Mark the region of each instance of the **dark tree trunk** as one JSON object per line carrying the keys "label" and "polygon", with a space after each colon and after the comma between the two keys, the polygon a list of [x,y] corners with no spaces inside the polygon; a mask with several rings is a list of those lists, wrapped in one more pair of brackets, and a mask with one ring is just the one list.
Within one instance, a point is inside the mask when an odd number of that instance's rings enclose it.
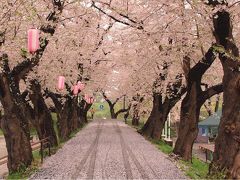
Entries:
{"label": "dark tree trunk", "polygon": [[72,110],[71,115],[72,115],[70,123],[70,128],[71,132],[76,130],[81,127],[81,123],[80,118],[78,115],[79,108],[78,104],[78,100],[77,97],[74,97],[72,105]]}
{"label": "dark tree trunk", "polygon": [[71,133],[71,128],[70,130],[71,125],[72,107],[72,98],[70,97],[66,97],[66,100],[62,108],[62,109],[59,114],[58,124],[59,136],[62,141],[66,141],[69,137]]}
{"label": "dark tree trunk", "polygon": [[26,167],[30,165],[32,161],[32,151],[30,143],[30,134],[26,127],[23,126],[25,125],[21,123],[18,112],[14,112],[18,109],[16,106],[15,110],[10,110],[10,112],[9,113],[7,109],[2,120],[2,128],[4,135],[8,152],[8,166],[9,172],[17,171],[22,166],[26,166]]}
{"label": "dark tree trunk", "polygon": [[[163,103],[163,98],[161,94],[153,91],[153,105],[151,113],[147,121],[141,130],[141,133],[146,136],[155,139],[161,139],[161,136],[164,125],[167,120],[168,115],[170,111],[181,98],[182,95],[186,92],[186,88],[182,85],[182,75],[176,75],[174,83],[170,84],[168,84],[167,89],[168,96],[165,97],[164,101]],[[164,78],[160,73],[161,82],[165,80],[165,76]],[[155,82],[156,85],[159,82]]]}
{"label": "dark tree trunk", "polygon": [[199,94],[199,89],[200,85],[195,82],[189,87],[186,97],[183,100],[181,104],[180,124],[179,125],[178,137],[174,148],[174,153],[181,156],[185,160],[191,160],[192,156],[192,147],[198,133],[198,121],[200,110],[200,108],[197,102],[197,98]]}
{"label": "dark tree trunk", "polygon": [[111,119],[117,119],[117,117],[114,109],[114,105],[109,105],[111,117]]}
{"label": "dark tree trunk", "polygon": [[[91,104],[86,103],[85,99],[78,103],[78,97],[73,96],[70,94],[66,95],[63,97],[59,94],[53,93],[47,90],[45,91],[46,95],[51,98],[54,103],[56,112],[57,113],[58,123],[58,130],[61,141],[66,141],[69,137],[72,132],[83,126],[83,124],[87,123],[87,113],[90,108],[91,108]],[[66,102],[61,102],[62,97],[63,99],[64,97],[65,101]]]}
{"label": "dark tree trunk", "polygon": [[88,123],[87,117],[87,113],[91,107],[92,105],[93,104],[89,104],[84,100],[82,100],[80,104],[79,113],[80,121],[83,123],[81,124]]}
{"label": "dark tree trunk", "polygon": [[132,125],[138,126],[139,125],[140,117],[140,111],[141,103],[143,102],[144,98],[139,95],[141,94],[135,94],[137,95],[133,96],[133,100],[132,104],[133,110]]}
{"label": "dark tree trunk", "polygon": [[[187,93],[182,102],[181,107],[180,122],[179,127],[178,136],[173,152],[178,155],[182,157],[183,159],[188,161],[192,159],[192,149],[194,141],[197,137],[198,131],[198,126],[200,110],[201,106],[203,105],[205,101],[214,95],[222,92],[222,84],[218,85],[208,88],[204,91],[202,91],[201,86],[201,80],[203,75],[211,65],[215,59],[215,55],[212,46],[205,55],[205,57],[200,61],[192,68],[188,67],[188,71],[185,71],[187,82]],[[190,61],[190,58],[185,57],[185,62],[186,60]]]}
{"label": "dark tree trunk", "polygon": [[222,170],[228,170],[228,178],[240,178],[240,113],[240,97],[239,93],[240,89],[240,75],[239,68],[240,64],[239,59],[239,51],[234,41],[232,30],[233,28],[230,15],[227,11],[222,8],[213,15],[214,33],[218,47],[215,47],[219,53],[219,57],[221,61],[223,68],[224,73],[223,80],[223,111],[219,127],[218,135],[215,142],[215,149],[214,153],[213,160],[210,167],[210,173],[213,174],[217,173]]}
{"label": "dark tree trunk", "polygon": [[[20,80],[25,78],[31,69],[38,64],[48,43],[48,39],[41,39],[41,46],[36,53],[34,57],[25,59],[23,62],[18,64],[11,71],[8,65],[8,58],[6,54],[1,55],[0,60],[1,71],[0,74],[0,99],[4,109],[4,116],[1,124],[6,142],[7,149],[8,153],[8,164],[9,172],[17,171],[21,166],[27,167],[31,164],[32,160],[32,151],[30,143],[30,137],[29,126],[28,122],[32,121],[32,114],[29,108],[21,94],[19,88],[19,84]],[[62,11],[64,3],[57,1],[52,1],[53,5],[54,11],[51,11],[46,20],[50,22],[49,24],[44,24],[40,29],[45,33],[50,33],[52,36],[54,33],[56,28],[57,22]],[[4,41],[0,45],[1,46]]]}
{"label": "dark tree trunk", "polygon": [[30,165],[32,161],[32,151],[30,143],[30,135],[28,121],[29,123],[29,112],[21,96],[18,86],[15,86],[14,80],[10,74],[10,70],[8,64],[8,58],[6,54],[3,54],[0,58],[0,62],[1,64],[2,72],[0,72],[0,99],[4,109],[4,115],[1,122],[1,125],[5,139],[8,153],[8,164],[9,172],[17,171],[22,166],[26,166],[26,167]]}
{"label": "dark tree trunk", "polygon": [[133,112],[132,125],[137,126],[139,125],[140,115],[140,108],[139,103],[135,104],[133,106]]}
{"label": "dark tree trunk", "polygon": [[146,136],[155,139],[161,139],[162,130],[164,126],[165,121],[167,120],[167,116],[164,116],[164,114],[163,109],[159,106],[163,105],[161,103],[162,96],[158,93],[154,93],[153,96],[153,107],[150,115],[147,121],[141,130],[141,133]]}
{"label": "dark tree trunk", "polygon": [[[123,97],[125,97],[125,95],[122,96],[118,98],[113,102],[107,97],[104,91],[102,91],[102,94],[106,102],[108,103],[110,110],[111,119],[117,119],[118,115],[122,113],[126,112],[130,109],[127,109],[131,107],[130,106],[126,109],[125,107],[121,109],[116,112],[115,111],[114,107],[119,100]],[[124,100],[124,104],[125,106],[125,102]]]}
{"label": "dark tree trunk", "polygon": [[70,134],[69,125],[69,120],[70,110],[72,105],[72,101],[71,97],[67,96],[64,98],[66,98],[64,103],[61,102],[61,95],[51,92],[47,90],[45,92],[46,96],[51,98],[55,106],[57,117],[58,137],[59,135],[60,141],[66,141],[68,138]]}
{"label": "dark tree trunk", "polygon": [[32,93],[29,96],[34,107],[33,112],[34,110],[34,119],[33,123],[37,131],[38,136],[40,140],[47,138],[49,138],[50,141],[52,146],[56,146],[58,145],[56,133],[55,133],[53,120],[50,112],[44,100],[43,96],[41,92],[41,87],[37,80],[32,80],[31,83],[31,89]]}

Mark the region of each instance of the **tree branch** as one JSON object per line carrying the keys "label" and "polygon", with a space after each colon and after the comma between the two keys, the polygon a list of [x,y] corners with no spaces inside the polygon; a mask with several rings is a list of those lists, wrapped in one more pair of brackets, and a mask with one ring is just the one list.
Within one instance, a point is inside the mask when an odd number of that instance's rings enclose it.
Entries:
{"label": "tree branch", "polygon": [[208,99],[215,95],[220,93],[223,92],[223,84],[221,83],[216,85],[215,85],[202,92],[202,94],[198,97],[201,98],[197,101],[199,101],[201,105]]}
{"label": "tree branch", "polygon": [[194,67],[190,69],[188,77],[189,77],[189,81],[196,81],[197,79],[201,79],[202,75],[204,74],[214,61],[216,58],[215,50],[214,50],[213,46],[209,48],[207,52],[206,52],[204,56]]}
{"label": "tree branch", "polygon": [[[48,44],[48,40],[46,38],[42,38],[44,39],[41,39],[41,43],[40,48],[36,53],[33,58],[29,59],[29,58],[24,60],[23,62],[14,67],[12,71],[12,75],[15,79],[15,83],[19,83],[20,80],[25,78],[25,77],[32,69],[34,67],[38,64],[42,56],[44,51],[46,48]],[[53,35],[57,26],[57,23],[59,19],[59,16],[62,12],[64,6],[65,0],[61,1],[62,0],[54,0],[52,1],[53,5],[53,12],[50,12],[46,19],[49,23],[45,25],[43,24],[39,29],[45,33]]]}
{"label": "tree branch", "polygon": [[92,7],[93,7],[101,12],[105,15],[117,22],[128,26],[134,28],[138,28],[136,29],[142,30],[144,29],[142,25],[137,24],[137,26],[135,25],[136,23],[135,21],[131,19],[127,16],[122,14],[116,13],[119,15],[125,18],[131,22],[133,23],[134,21],[134,25],[131,24],[125,21],[119,19],[110,14],[109,14],[99,7],[97,6],[96,5],[94,1],[92,1]]}
{"label": "tree branch", "polygon": [[50,97],[52,100],[54,104],[57,111],[60,112],[63,106],[60,100],[58,100],[62,97],[60,96],[62,95],[51,92],[47,89],[46,89],[44,94],[46,97],[46,98]]}
{"label": "tree branch", "polygon": [[131,105],[130,103],[127,109],[121,109],[119,110],[115,113],[116,115],[117,118],[119,114],[122,113],[129,111],[131,107]]}
{"label": "tree branch", "polygon": [[109,100],[104,91],[101,91],[102,95],[105,100],[109,105],[110,106],[114,106],[112,102]]}

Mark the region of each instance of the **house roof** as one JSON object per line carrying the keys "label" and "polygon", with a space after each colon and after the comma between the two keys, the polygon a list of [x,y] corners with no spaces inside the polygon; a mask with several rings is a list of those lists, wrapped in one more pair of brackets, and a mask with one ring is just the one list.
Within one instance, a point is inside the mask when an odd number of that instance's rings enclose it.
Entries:
{"label": "house roof", "polygon": [[215,113],[211,116],[210,116],[204,120],[198,123],[199,126],[218,126],[220,122],[220,120],[222,113],[223,112],[219,111]]}

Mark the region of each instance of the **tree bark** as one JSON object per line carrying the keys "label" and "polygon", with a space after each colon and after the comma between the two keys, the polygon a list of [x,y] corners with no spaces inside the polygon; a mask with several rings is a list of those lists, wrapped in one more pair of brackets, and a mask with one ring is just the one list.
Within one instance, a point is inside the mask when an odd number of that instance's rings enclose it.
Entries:
{"label": "tree bark", "polygon": [[139,125],[140,117],[140,113],[141,103],[143,102],[144,98],[139,95],[141,94],[135,94],[137,95],[133,96],[133,100],[132,104],[133,110],[132,125],[137,126]]}
{"label": "tree bark", "polygon": [[[188,161],[192,159],[192,150],[193,144],[197,136],[198,132],[198,126],[200,110],[201,106],[203,105],[205,101],[214,95],[220,93],[222,90],[222,85],[218,85],[208,88],[204,91],[202,91],[201,86],[201,80],[203,75],[212,64],[216,57],[212,46],[205,55],[205,57],[195,65],[195,66],[187,71],[185,71],[185,75],[187,82],[187,93],[183,100],[181,104],[181,108],[180,121],[179,127],[178,136],[173,152],[178,155],[182,157],[184,160]],[[184,58],[187,60],[191,60],[188,58]]]}
{"label": "tree bark", "polygon": [[140,117],[140,107],[139,103],[137,103],[133,105],[133,112],[132,125],[137,126],[139,125]]}
{"label": "tree bark", "polygon": [[192,147],[198,133],[198,121],[200,110],[200,108],[197,102],[197,97],[199,93],[199,87],[195,81],[190,87],[188,90],[186,97],[184,98],[181,104],[180,124],[179,125],[178,137],[173,151],[176,154],[181,156],[185,160],[191,160],[192,156]]}
{"label": "tree bark", "polygon": [[[153,88],[153,105],[151,113],[147,121],[144,125],[140,132],[144,135],[151,138],[159,140],[161,137],[162,131],[164,127],[164,125],[167,120],[168,115],[170,111],[181,98],[182,95],[186,92],[186,88],[183,86],[182,81],[182,75],[177,75],[174,82],[167,85],[167,90],[168,96],[165,97],[164,101],[161,93],[155,91],[155,88]],[[165,81],[166,78],[164,74],[160,74],[160,82]],[[158,84],[159,79],[158,78],[154,84]]]}
{"label": "tree bark", "polygon": [[[42,56],[45,49],[47,47],[48,41],[47,39],[41,39],[41,47],[31,59],[26,59],[21,63],[20,63],[11,70],[10,69],[8,63],[8,58],[6,54],[1,55],[0,60],[1,71],[0,74],[0,99],[4,109],[4,115],[3,119],[1,123],[6,143],[8,154],[8,167],[10,173],[18,170],[22,166],[26,167],[30,165],[32,161],[32,154],[30,142],[29,121],[32,120],[32,113],[29,108],[25,101],[21,95],[19,88],[19,81],[25,78],[28,73],[33,67],[37,65]],[[41,30],[47,33],[53,34],[56,28],[57,22],[62,11],[63,5],[65,3],[53,0],[53,6],[54,10],[50,13],[46,20],[50,22],[49,24],[44,24],[47,26],[41,26]],[[1,42],[0,45],[1,46],[4,42]]]}
{"label": "tree bark", "polygon": [[21,96],[21,94],[17,86],[15,86],[14,79],[11,75],[8,63],[8,57],[5,53],[0,57],[0,61],[2,70],[0,73],[0,99],[4,109],[4,115],[1,122],[1,125],[5,139],[8,153],[8,166],[9,172],[16,171],[23,166],[28,167],[31,163],[33,158],[32,155],[32,151],[30,143],[30,134],[28,122],[29,113],[27,108]]}
{"label": "tree bark", "polygon": [[79,116],[82,123],[82,124],[87,123],[88,123],[87,117],[87,113],[91,107],[92,105],[93,104],[89,104],[84,100],[82,100],[80,104],[79,112]]}
{"label": "tree bark", "polygon": [[[167,119],[166,112],[164,113],[160,106],[161,106],[162,97],[161,96],[159,93],[154,93],[153,96],[153,107],[150,115],[147,121],[141,130],[141,133],[146,136],[155,139],[161,139],[162,130],[164,126],[164,124]],[[164,115],[165,113],[165,117]]]}
{"label": "tree bark", "polygon": [[62,96],[59,94],[51,92],[50,92],[47,88],[45,92],[46,96],[46,97],[50,97],[52,100],[55,106],[57,116],[57,120],[58,134],[60,141],[66,141],[68,138],[70,134],[68,119],[69,121],[69,115],[72,115],[70,114],[69,113],[69,109],[71,108],[72,104],[71,98],[68,96],[65,97],[65,101],[63,104],[61,101]]}
{"label": "tree bark", "polygon": [[113,102],[107,97],[104,91],[101,92],[106,102],[108,103],[110,110],[111,119],[117,119],[118,115],[120,114],[128,111],[128,107],[127,110],[125,107],[121,109],[116,112],[115,111],[114,107],[119,100],[123,97],[126,95],[124,95],[118,98]]}
{"label": "tree bark", "polygon": [[34,119],[33,123],[37,131],[38,136],[40,140],[47,138],[49,138],[50,142],[52,146],[56,146],[58,145],[56,133],[55,133],[53,120],[50,112],[44,100],[43,96],[41,92],[41,86],[38,82],[37,80],[33,80],[29,83],[31,83],[31,90],[32,92],[29,96],[33,105],[34,109],[33,108],[34,115]]}
{"label": "tree bark", "polygon": [[[232,31],[233,27],[231,20],[231,15],[223,5],[223,8],[217,11],[213,16],[214,34],[218,47],[215,48],[219,53],[219,58],[222,64],[224,73],[223,80],[223,111],[219,127],[218,135],[215,142],[215,148],[214,152],[213,161],[210,167],[210,174],[216,174],[222,170],[226,170],[228,178],[240,178],[240,133],[239,135],[240,129],[240,103],[239,105],[240,97],[239,93],[240,87],[240,75],[239,68],[240,64],[239,59],[239,50],[236,45],[234,39]],[[227,5],[226,2],[222,4]]]}
{"label": "tree bark", "polygon": [[110,105],[109,103],[110,113],[111,115],[111,119],[117,119],[116,112],[115,114],[114,105],[116,104],[112,105],[114,104]]}

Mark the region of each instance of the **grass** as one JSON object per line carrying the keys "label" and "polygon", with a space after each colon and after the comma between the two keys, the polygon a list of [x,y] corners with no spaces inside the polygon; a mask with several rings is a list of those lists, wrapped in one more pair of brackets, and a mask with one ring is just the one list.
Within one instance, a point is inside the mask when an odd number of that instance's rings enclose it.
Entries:
{"label": "grass", "polygon": [[209,164],[202,161],[195,157],[192,158],[192,164],[191,162],[187,162],[182,160],[179,161],[180,166],[183,171],[185,171],[185,174],[192,179],[207,179],[208,175]]}
{"label": "grass", "polygon": [[[181,168],[180,169],[184,171],[186,176],[190,177],[192,179],[206,179],[208,174],[209,164],[204,162],[197,158],[193,156],[192,160],[192,164],[191,162],[187,162],[182,160],[177,161],[177,165]],[[156,147],[164,153],[168,155],[172,153],[173,149],[174,148],[168,145],[164,142],[160,140],[151,140],[152,143],[156,145]]]}
{"label": "grass", "polygon": [[162,151],[163,153],[168,154],[172,153],[173,149],[174,148],[170,146],[161,140],[156,140],[150,139],[151,142],[156,145],[158,149]]}

